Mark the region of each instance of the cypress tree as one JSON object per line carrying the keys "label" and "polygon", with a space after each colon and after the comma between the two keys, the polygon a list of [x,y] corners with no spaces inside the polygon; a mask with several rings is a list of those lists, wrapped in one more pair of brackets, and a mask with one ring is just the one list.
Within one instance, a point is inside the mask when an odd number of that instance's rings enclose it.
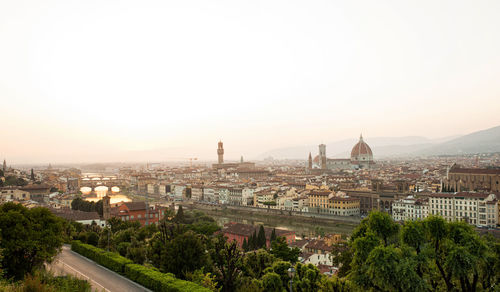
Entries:
{"label": "cypress tree", "polygon": [[255,250],[259,248],[258,239],[255,229],[254,232],[252,236],[252,250]]}
{"label": "cypress tree", "polygon": [[270,241],[271,243],[276,240],[276,233],[275,228],[273,228],[272,233],[270,239]]}
{"label": "cypress tree", "polygon": [[35,181],[34,171],[32,167],[31,172],[31,180],[34,181]]}
{"label": "cypress tree", "polygon": [[265,248],[266,246],[266,240],[265,231],[263,225],[260,225],[258,236],[258,241],[257,239],[258,244],[258,248]]}
{"label": "cypress tree", "polygon": [[242,245],[242,249],[246,252],[248,251],[248,245],[247,240],[245,237]]}
{"label": "cypress tree", "polygon": [[175,217],[175,222],[179,223],[183,223],[185,218],[184,217],[182,205],[179,205],[179,207],[177,213]]}

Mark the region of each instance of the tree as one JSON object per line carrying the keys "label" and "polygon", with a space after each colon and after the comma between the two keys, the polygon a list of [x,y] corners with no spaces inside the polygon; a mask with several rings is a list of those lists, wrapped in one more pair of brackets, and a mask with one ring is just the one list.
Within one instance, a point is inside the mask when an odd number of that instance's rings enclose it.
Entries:
{"label": "tree", "polygon": [[391,222],[378,212],[372,212],[369,217],[363,220],[353,233],[349,242],[349,247],[352,251],[351,271],[348,278],[361,289],[372,289],[384,291],[415,291],[442,290],[453,291],[460,290],[465,291],[488,290],[495,286],[500,280],[500,271],[498,261],[500,257],[498,240],[480,237],[471,225],[463,222],[447,222],[441,217],[431,216],[422,221],[412,222],[405,222],[402,228],[395,228]]}
{"label": "tree", "polygon": [[242,268],[244,276],[254,279],[259,279],[264,275],[264,271],[268,268],[272,266],[272,264],[276,261],[275,257],[266,250],[260,249],[255,251],[246,253],[243,258],[243,264]]}
{"label": "tree", "polygon": [[207,264],[208,260],[206,252],[206,248],[201,239],[200,236],[191,231],[186,232],[177,236],[166,244],[162,254],[163,256],[163,265],[165,272],[170,272],[174,274],[179,278],[185,279],[187,273],[192,272],[203,267]]}
{"label": "tree", "polygon": [[30,177],[31,181],[35,181],[35,177],[33,168],[32,167]]}
{"label": "tree", "polygon": [[265,231],[263,225],[260,225],[259,232],[257,238],[257,248],[266,248],[266,238]]}
{"label": "tree", "polygon": [[277,239],[276,232],[275,228],[273,228],[270,239],[271,243]]}
{"label": "tree", "polygon": [[0,247],[2,250],[3,257],[1,265],[6,276],[16,279],[21,279],[28,273],[32,273],[35,269],[40,267],[46,262],[50,262],[58,252],[63,243],[64,236],[62,220],[54,215],[47,208],[39,208],[28,209],[19,204],[10,203],[6,203],[0,206],[0,239],[1,237]]}
{"label": "tree", "polygon": [[280,236],[277,240],[273,241],[272,245],[270,246],[272,247],[271,252],[275,257],[282,259],[282,260],[291,262],[293,264],[297,261],[300,254],[300,249],[298,248],[290,248],[287,243],[285,238]]}
{"label": "tree", "polygon": [[246,238],[244,238],[244,240],[242,244],[242,247],[243,251],[247,252],[249,250],[248,247],[248,243]]}
{"label": "tree", "polygon": [[99,235],[95,232],[92,231],[87,233],[87,243],[92,245],[97,246],[99,242]]}
{"label": "tree", "polygon": [[265,291],[276,292],[282,292],[284,288],[282,284],[282,282],[279,275],[273,272],[272,272],[265,274],[262,278],[262,284]]}
{"label": "tree", "polygon": [[174,222],[179,223],[184,223],[185,221],[184,212],[182,206],[183,205],[179,205],[179,206],[176,216],[174,218]]}
{"label": "tree", "polygon": [[242,254],[235,241],[228,243],[225,237],[219,234],[214,241],[214,247],[211,252],[211,257],[213,262],[216,278],[222,287],[222,291],[235,291],[237,286],[237,281],[241,273],[242,260]]}

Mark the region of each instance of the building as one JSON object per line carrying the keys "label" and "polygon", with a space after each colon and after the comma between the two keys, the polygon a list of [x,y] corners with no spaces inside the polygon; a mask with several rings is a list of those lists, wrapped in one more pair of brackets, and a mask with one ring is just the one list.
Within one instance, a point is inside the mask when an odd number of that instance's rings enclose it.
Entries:
{"label": "building", "polygon": [[360,169],[368,169],[372,168],[375,163],[373,159],[373,154],[371,149],[367,143],[363,139],[362,135],[360,135],[360,139],[353,147],[351,151],[351,157],[343,159],[344,158],[336,159],[327,158],[326,153],[326,144],[321,144],[318,146],[319,150],[319,154],[312,161],[310,156],[308,159],[308,168],[311,172],[314,169],[319,169],[321,173],[330,170],[337,170]]}
{"label": "building", "polygon": [[370,147],[364,141],[362,135],[360,135],[360,138],[358,143],[352,148],[351,155],[351,164],[357,168],[365,168],[369,169],[374,164],[372,151]]}
{"label": "building", "polygon": [[334,215],[341,216],[360,216],[360,200],[357,198],[350,197],[343,195],[336,196],[333,192],[327,191],[314,190],[309,193],[308,197],[309,201],[309,206],[308,211],[313,213]]}
{"label": "building", "polygon": [[[221,232],[224,236],[228,238],[228,241],[236,241],[241,249],[245,238],[248,242],[248,238],[255,233],[258,234],[260,227],[252,225],[231,222],[225,225]],[[282,229],[275,229],[275,233],[277,237],[284,237],[289,245],[295,241],[295,233],[296,232]],[[270,248],[270,241],[273,229],[273,228],[264,227],[266,238],[266,246]]]}
{"label": "building", "polygon": [[328,210],[329,214],[333,215],[344,216],[360,216],[360,200],[356,198],[347,197],[334,196],[328,199],[329,203]]}
{"label": "building", "polygon": [[326,191],[314,190],[309,192],[308,196],[309,204],[309,212],[320,213],[328,213],[329,200],[329,196],[333,195],[334,194],[330,191]]}
{"label": "building", "polygon": [[462,192],[458,193],[436,193],[429,195],[429,215],[437,215],[441,216],[448,221],[464,221],[480,227],[495,227],[498,223],[498,201],[495,194],[483,193]]}
{"label": "building", "polygon": [[94,223],[101,227],[105,227],[106,221],[102,218],[101,218],[97,212],[87,212],[78,210],[74,210],[67,208],[62,209],[58,209],[50,208],[50,211],[55,215],[59,217],[63,218],[67,220],[73,221],[87,225],[90,225]]}
{"label": "building", "polygon": [[16,187],[4,187],[0,189],[0,197],[2,201],[23,201],[30,200],[30,193],[25,190],[20,189]]}
{"label": "building", "polygon": [[445,181],[445,188],[451,192],[474,191],[500,192],[500,169],[461,168],[458,164],[454,164],[448,171],[447,177]]}
{"label": "building", "polygon": [[240,162],[228,163],[224,163],[224,159],[223,157],[224,153],[223,142],[219,140],[218,145],[217,151],[218,159],[218,163],[212,165],[212,168],[216,170],[230,169],[234,168],[251,169],[255,167],[255,163],[249,162],[244,162],[243,163],[242,158]]}
{"label": "building", "polygon": [[152,224],[156,224],[164,217],[165,213],[165,208],[157,206],[153,207],[150,206],[146,208],[146,202],[124,202],[118,206],[111,209],[111,216],[116,217],[123,221],[139,222],[142,226],[146,226],[146,220],[148,225]]}
{"label": "building", "polygon": [[33,184],[22,187],[21,190],[22,190],[30,193],[30,197],[32,201],[33,200],[41,203],[48,199],[48,196],[50,192],[51,187],[49,185],[43,184]]}
{"label": "building", "polygon": [[392,216],[395,221],[399,221],[403,222],[409,220],[420,220],[425,218],[428,216],[429,208],[429,202],[428,198],[417,199],[412,196],[408,196],[407,198],[397,200],[393,202],[392,207]]}

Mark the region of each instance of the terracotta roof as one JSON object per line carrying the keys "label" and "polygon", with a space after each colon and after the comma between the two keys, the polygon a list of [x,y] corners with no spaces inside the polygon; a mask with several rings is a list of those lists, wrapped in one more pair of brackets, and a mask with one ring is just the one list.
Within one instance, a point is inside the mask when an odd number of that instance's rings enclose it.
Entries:
{"label": "terracotta roof", "polygon": [[125,202],[124,205],[131,211],[144,210],[146,209],[146,205],[145,202],[141,201],[142,202]]}
{"label": "terracotta roof", "polygon": [[449,170],[449,173],[471,174],[495,174],[500,175],[500,169],[493,169],[465,168],[454,167]]}
{"label": "terracotta roof", "polygon": [[429,197],[438,197],[445,198],[464,197],[482,198],[486,198],[490,195],[487,193],[475,193],[465,192],[461,192],[459,193],[434,193],[429,195]]}
{"label": "terracotta roof", "polygon": [[358,157],[356,156],[363,155],[367,155],[373,156],[371,148],[364,142],[362,137],[360,137],[360,139],[358,143],[353,146],[351,153],[351,158]]}
{"label": "terracotta roof", "polygon": [[324,196],[328,196],[333,193],[330,191],[320,191],[314,190],[309,192],[309,195]]}
{"label": "terracotta roof", "polygon": [[306,244],[305,248],[316,250],[328,251],[330,252],[333,248],[326,243],[325,241],[317,239],[313,240],[307,244]]}

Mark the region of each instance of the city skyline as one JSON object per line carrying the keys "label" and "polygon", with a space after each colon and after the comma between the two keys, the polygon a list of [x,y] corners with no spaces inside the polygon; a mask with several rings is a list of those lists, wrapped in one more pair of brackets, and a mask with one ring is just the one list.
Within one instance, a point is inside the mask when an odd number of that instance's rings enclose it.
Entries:
{"label": "city skyline", "polygon": [[0,4],[0,64],[0,121],[2,125],[1,158],[13,163],[142,161],[141,155],[159,149],[169,149],[165,157],[158,157],[158,161],[179,157],[198,157],[205,160],[216,160],[216,142],[223,139],[228,159],[253,158],[270,149],[299,145],[316,145],[346,139],[356,139],[361,131],[369,143],[370,137],[422,136],[432,138],[466,134],[500,125],[500,81],[500,38],[498,34],[500,3],[495,1],[457,1],[406,3],[360,1],[348,3],[281,1],[164,3],[156,0],[146,4],[135,1],[67,2],[58,0],[45,3],[33,1],[11,1]]}

